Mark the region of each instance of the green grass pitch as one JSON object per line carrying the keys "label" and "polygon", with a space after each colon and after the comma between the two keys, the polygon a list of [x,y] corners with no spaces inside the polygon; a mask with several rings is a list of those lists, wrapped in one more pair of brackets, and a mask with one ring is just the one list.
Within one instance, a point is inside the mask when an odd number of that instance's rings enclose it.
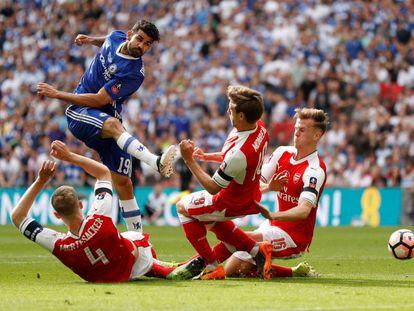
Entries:
{"label": "green grass pitch", "polygon": [[[352,228],[348,227],[326,228],[317,228],[310,253],[301,259],[277,262],[292,266],[304,258],[323,275],[319,278],[274,279],[270,281],[252,279],[229,279],[222,281],[171,281],[155,279],[145,279],[135,282],[120,284],[87,284],[60,263],[49,253],[25,238],[12,226],[0,226],[0,310],[414,310],[414,260],[400,261],[392,258],[386,248],[388,237],[396,228]],[[168,227],[146,227],[147,231],[151,234],[151,240],[160,258],[164,260],[184,260],[194,253],[187,242],[180,228]]]}

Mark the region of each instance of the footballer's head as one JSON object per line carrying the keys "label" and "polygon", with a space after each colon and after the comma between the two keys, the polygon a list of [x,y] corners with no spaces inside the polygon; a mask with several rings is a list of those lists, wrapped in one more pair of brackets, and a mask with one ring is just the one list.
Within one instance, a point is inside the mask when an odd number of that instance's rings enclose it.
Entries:
{"label": "footballer's head", "polygon": [[297,149],[307,145],[314,145],[316,146],[320,139],[326,131],[329,123],[329,119],[327,114],[323,110],[311,108],[296,108],[295,111],[295,115],[296,123],[295,121],[294,140],[294,145]]}
{"label": "footballer's head", "polygon": [[51,201],[53,207],[56,213],[58,218],[64,217],[67,218],[76,215],[81,211],[82,205],[81,201],[79,201],[78,196],[74,188],[70,186],[61,186],[55,190],[52,196]]}
{"label": "footballer's head", "polygon": [[131,30],[127,32],[127,48],[129,55],[137,58],[143,55],[150,49],[152,45],[155,41],[159,41],[160,37],[159,36],[159,32],[156,26],[152,23],[145,20],[140,20],[133,26]]}
{"label": "footballer's head", "polygon": [[236,127],[242,123],[255,124],[261,117],[263,113],[264,109],[263,97],[260,93],[254,90],[244,86],[229,86],[227,90],[227,95],[229,99],[229,104],[228,113],[231,121],[234,127]]}

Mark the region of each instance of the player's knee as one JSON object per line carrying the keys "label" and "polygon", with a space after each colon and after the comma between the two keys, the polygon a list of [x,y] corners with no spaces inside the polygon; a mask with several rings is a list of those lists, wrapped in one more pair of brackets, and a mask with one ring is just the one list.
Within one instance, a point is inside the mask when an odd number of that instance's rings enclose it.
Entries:
{"label": "player's knee", "polygon": [[117,137],[122,134],[122,133],[124,130],[120,121],[117,119],[113,117],[111,117],[104,121],[102,131],[102,135],[105,137]]}

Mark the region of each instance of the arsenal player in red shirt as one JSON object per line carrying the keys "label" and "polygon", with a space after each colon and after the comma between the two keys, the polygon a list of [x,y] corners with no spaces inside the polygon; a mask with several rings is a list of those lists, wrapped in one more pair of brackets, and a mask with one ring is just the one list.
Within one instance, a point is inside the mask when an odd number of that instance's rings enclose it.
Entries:
{"label": "arsenal player in red shirt", "polygon": [[[267,220],[256,230],[248,233],[255,241],[269,241],[273,244],[272,258],[295,258],[307,252],[312,240],[319,199],[323,191],[326,180],[326,165],[316,151],[319,140],[326,131],[328,123],[328,115],[321,110],[308,108],[296,109],[296,119],[294,137],[294,146],[283,146],[276,149],[262,169],[262,192],[277,191],[277,196],[279,211],[271,212],[259,204],[261,212]],[[249,254],[244,252],[235,252],[225,266],[226,275],[236,276],[241,275],[250,275],[255,263]],[[271,272],[272,276],[305,276],[314,274],[313,268],[306,263],[302,263],[293,268],[273,265]]]}
{"label": "arsenal player in red shirt", "polygon": [[[133,222],[127,226],[128,231],[120,234],[110,217],[112,204],[112,185],[110,171],[103,164],[71,152],[63,142],[53,141],[51,155],[58,159],[78,165],[91,175],[97,178],[94,191],[95,199],[87,216],[83,218],[82,209],[82,203],[78,199],[76,191],[71,186],[62,186],[55,190],[51,200],[55,216],[63,221],[69,231],[65,234],[44,227],[27,215],[36,197],[53,175],[57,164],[53,161],[45,161],[40,169],[38,177],[21,198],[11,215],[12,221],[26,237],[52,252],[61,262],[86,281],[95,282],[122,282],[136,279],[144,275],[165,278],[173,269],[154,258],[155,254],[148,240],[148,235],[139,232]],[[130,219],[136,218],[134,222],[139,222],[139,209],[129,212]]]}
{"label": "arsenal player in red shirt", "polygon": [[[246,251],[254,258],[259,274],[269,279],[271,244],[267,242],[259,243],[250,238],[230,220],[250,214],[259,213],[259,208],[255,202],[261,199],[260,184],[261,168],[269,140],[267,131],[260,120],[264,109],[262,96],[259,92],[243,86],[229,86],[227,93],[229,100],[228,114],[234,128],[225,143],[221,152],[210,154],[205,154],[200,150],[195,148],[192,141],[186,140],[180,143],[181,154],[186,164],[205,190],[192,193],[181,199],[177,204],[177,211],[187,238],[198,253],[206,266],[199,276],[202,279],[220,279],[225,277],[223,267],[219,265],[220,261],[215,251],[211,249],[206,237],[207,229],[213,232],[231,251],[242,250]],[[221,162],[220,167],[211,178],[195,160],[195,158],[210,161]],[[175,271],[174,279],[192,277],[190,266],[185,265]],[[189,265],[195,263],[190,261]]]}

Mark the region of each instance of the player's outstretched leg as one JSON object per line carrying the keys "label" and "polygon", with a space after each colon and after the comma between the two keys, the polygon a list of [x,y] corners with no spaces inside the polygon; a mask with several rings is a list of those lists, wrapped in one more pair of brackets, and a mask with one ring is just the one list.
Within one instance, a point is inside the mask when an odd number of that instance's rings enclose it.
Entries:
{"label": "player's outstretched leg", "polygon": [[134,157],[144,162],[160,173],[164,177],[170,177],[173,173],[173,167],[174,161],[177,151],[174,145],[169,146],[165,152],[160,156],[153,154],[136,138],[126,132],[121,123],[118,119],[111,117],[103,122],[102,133],[102,138],[113,138],[121,149]]}
{"label": "player's outstretched leg", "polygon": [[159,261],[155,259],[154,260],[151,270],[144,276],[150,277],[163,278],[167,278],[170,273],[174,270],[174,267],[173,267],[167,263]]}

